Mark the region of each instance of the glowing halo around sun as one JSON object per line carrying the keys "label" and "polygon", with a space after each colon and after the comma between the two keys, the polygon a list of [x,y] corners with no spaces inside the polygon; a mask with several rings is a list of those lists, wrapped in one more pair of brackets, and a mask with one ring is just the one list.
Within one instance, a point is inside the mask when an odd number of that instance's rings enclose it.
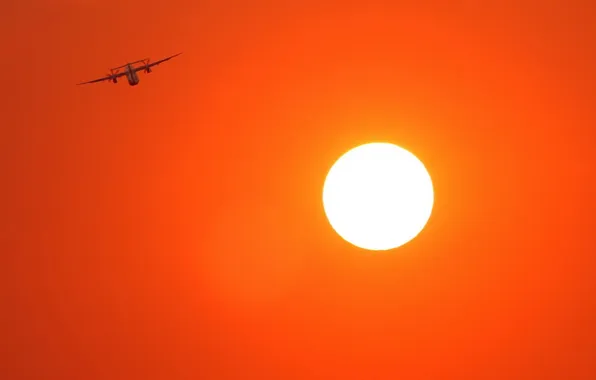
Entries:
{"label": "glowing halo around sun", "polygon": [[369,250],[389,250],[403,245],[415,238],[423,229],[430,218],[434,202],[434,192],[431,178],[423,163],[409,151],[390,143],[370,143],[353,148],[338,159],[331,168],[326,178],[323,190],[323,206],[329,222],[335,231],[346,241],[358,247]]}

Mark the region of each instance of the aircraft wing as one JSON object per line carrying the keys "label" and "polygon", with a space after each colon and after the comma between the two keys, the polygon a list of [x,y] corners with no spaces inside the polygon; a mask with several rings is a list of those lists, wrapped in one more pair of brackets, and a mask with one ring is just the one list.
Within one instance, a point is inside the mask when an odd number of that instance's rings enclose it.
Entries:
{"label": "aircraft wing", "polygon": [[126,72],[122,72],[112,75],[106,76],[102,78],[97,79],[90,81],[77,84],[80,85],[94,83],[101,82],[107,80],[111,80],[115,77],[118,78],[123,76],[126,75]]}
{"label": "aircraft wing", "polygon": [[136,68],[135,71],[141,71],[147,68],[148,67],[152,67],[158,65],[175,57],[183,53],[179,53],[168,57],[151,63],[147,66],[144,65]]}

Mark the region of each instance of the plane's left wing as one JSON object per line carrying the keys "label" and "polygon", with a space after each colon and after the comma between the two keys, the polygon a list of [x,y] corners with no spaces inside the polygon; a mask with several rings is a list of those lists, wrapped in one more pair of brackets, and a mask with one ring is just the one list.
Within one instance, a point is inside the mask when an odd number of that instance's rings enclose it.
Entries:
{"label": "plane's left wing", "polygon": [[113,75],[111,75],[101,78],[86,82],[78,83],[78,85],[88,84],[93,83],[101,82],[107,80],[111,80],[114,78],[118,78],[123,76],[127,74],[125,72],[121,72]]}
{"label": "plane's left wing", "polygon": [[148,67],[152,67],[160,64],[173,58],[178,56],[183,53],[179,53],[174,55],[173,55],[163,59],[153,62],[148,65],[138,66],[140,67],[135,68],[135,71],[141,71],[147,68]]}

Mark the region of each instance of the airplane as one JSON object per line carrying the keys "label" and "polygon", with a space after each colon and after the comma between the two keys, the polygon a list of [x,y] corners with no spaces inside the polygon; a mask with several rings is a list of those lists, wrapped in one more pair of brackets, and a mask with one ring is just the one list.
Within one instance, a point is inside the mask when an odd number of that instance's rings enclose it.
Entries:
{"label": "airplane", "polygon": [[[179,53],[152,63],[151,64],[149,59],[145,59],[132,62],[126,64],[115,68],[110,69],[110,73],[105,75],[105,77],[77,84],[80,85],[100,82],[108,80],[117,83],[119,77],[126,76],[129,85],[134,86],[138,85],[140,80],[137,74],[140,70],[150,74],[152,71],[151,67],[158,65],[175,57],[183,53]],[[142,65],[137,67],[133,66],[138,63],[142,63]],[[124,69],[123,73],[118,69]]]}

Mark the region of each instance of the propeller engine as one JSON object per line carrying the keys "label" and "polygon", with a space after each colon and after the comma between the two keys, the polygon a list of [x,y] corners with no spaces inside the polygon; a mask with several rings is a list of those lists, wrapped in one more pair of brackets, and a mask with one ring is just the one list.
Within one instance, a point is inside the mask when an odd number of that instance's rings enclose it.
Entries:
{"label": "propeller engine", "polygon": [[118,74],[119,70],[111,70],[111,73],[107,74],[107,76],[111,78],[109,79],[115,84],[117,83],[117,79],[116,74]]}
{"label": "propeller engine", "polygon": [[151,73],[152,71],[151,67],[149,65],[150,61],[148,58],[145,62],[144,60],[145,66],[145,73]]}

